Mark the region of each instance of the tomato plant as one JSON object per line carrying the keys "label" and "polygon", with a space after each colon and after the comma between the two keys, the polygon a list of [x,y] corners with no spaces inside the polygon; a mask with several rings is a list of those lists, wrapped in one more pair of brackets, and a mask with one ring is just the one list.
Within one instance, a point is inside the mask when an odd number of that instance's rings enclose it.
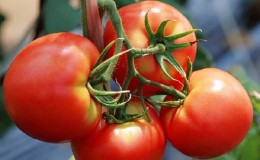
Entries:
{"label": "tomato plant", "polygon": [[[197,47],[196,43],[185,48],[177,49],[179,44],[188,43],[196,41],[196,38],[194,33],[173,40],[166,38],[173,35],[177,35],[187,31],[192,30],[192,26],[185,16],[180,13],[177,9],[167,4],[157,1],[144,1],[142,2],[136,3],[120,8],[118,11],[121,17],[123,26],[125,30],[127,37],[133,46],[135,47],[144,49],[155,45],[162,42],[166,47],[166,52],[164,57],[157,57],[153,55],[147,55],[141,58],[134,59],[134,64],[138,72],[146,78],[150,80],[175,87],[177,89],[181,89],[182,87],[183,78],[169,62],[164,59],[170,55],[172,55],[185,71],[187,68],[188,58],[193,62],[195,57]],[[123,54],[119,59],[118,63],[113,75],[116,80],[122,85],[127,74],[128,67],[127,62],[127,56]],[[106,45],[117,38],[116,33],[112,25],[111,21],[108,21],[104,31],[104,44]],[[144,85],[143,88],[143,94],[149,96],[161,92],[161,89],[153,86]],[[137,78],[133,78],[128,88],[132,91],[139,88],[140,83]],[[160,29],[157,28],[166,20],[169,20],[165,26]],[[115,49],[111,49],[108,53],[108,57],[112,56]],[[165,74],[159,63],[163,63],[164,68],[169,75]],[[149,23],[149,27],[145,22],[146,12]],[[147,27],[152,30],[150,34],[147,30]]]}
{"label": "tomato plant", "polygon": [[229,74],[220,70],[212,68],[208,68],[193,72],[190,79],[190,91],[183,103],[183,105],[178,108],[162,108],[160,116],[168,138],[173,145],[173,146],[186,155],[198,158],[212,158],[226,153],[230,151],[242,141],[246,135],[250,127],[253,116],[253,109],[249,97],[247,93],[239,82]]}
{"label": "tomato plant", "polygon": [[[77,160],[100,160],[143,159],[156,160],[163,159],[166,141],[166,137],[180,151],[184,154],[195,158],[212,158],[229,152],[243,140],[251,125],[253,114],[251,103],[246,92],[237,80],[228,74],[220,70],[211,68],[193,72],[192,70],[197,48],[195,33],[198,29],[193,29],[189,21],[175,8],[159,1],[144,1],[125,6],[118,10],[114,0],[81,0],[81,5],[83,37],[72,33],[61,33],[49,34],[30,43],[17,55],[11,64],[5,76],[3,85],[5,106],[11,118],[22,131],[34,138],[48,142],[62,142],[69,141],[74,154]],[[108,13],[110,17],[104,29],[104,50],[103,41],[99,40],[101,32],[101,23],[100,18],[104,13]],[[158,108],[161,104],[160,119],[153,108]],[[112,87],[111,80],[120,82]],[[157,98],[157,94],[164,95]],[[161,99],[166,96],[165,102]],[[98,49],[103,51],[99,54]],[[245,146],[256,138],[252,139]],[[124,4],[130,2],[120,2]]]}
{"label": "tomato plant", "polygon": [[78,35],[70,33],[53,33],[37,39],[28,44],[15,58],[11,64],[5,76],[3,85],[5,106],[11,118],[20,129],[32,137],[43,141],[54,142],[67,141],[84,133],[90,132],[98,122],[101,116],[101,107],[93,101],[86,87],[90,71],[99,57],[99,53],[95,46],[87,39]]}
{"label": "tomato plant", "polygon": [[[72,141],[72,146],[75,157],[78,160],[84,160],[88,159],[103,160],[103,159],[110,160],[121,160],[123,159],[128,160],[133,159],[142,160],[140,159],[149,160],[157,160],[162,159],[164,154],[165,146],[166,139],[158,116],[154,109],[147,103],[144,103],[152,120],[149,122],[146,116],[136,119],[132,121],[120,124],[108,124],[104,123],[104,120],[100,122],[100,128],[90,136],[85,136],[82,138]],[[126,110],[127,114],[138,114],[143,112],[143,108],[140,99],[133,98],[127,106]]]}

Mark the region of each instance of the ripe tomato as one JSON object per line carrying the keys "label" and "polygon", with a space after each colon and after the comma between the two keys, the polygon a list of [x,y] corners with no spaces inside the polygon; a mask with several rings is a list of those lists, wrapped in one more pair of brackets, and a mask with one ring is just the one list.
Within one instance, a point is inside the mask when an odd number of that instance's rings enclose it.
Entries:
{"label": "ripe tomato", "polygon": [[212,158],[226,153],[230,151],[241,142],[246,135],[250,127],[253,116],[253,111],[249,96],[239,82],[229,74],[220,70],[212,68],[208,68],[193,72],[190,81],[190,92],[186,98],[182,106],[178,108],[162,108],[160,116],[168,138],[173,145],[173,146],[186,155],[198,158]]}
{"label": "ripe tomato", "polygon": [[[162,22],[166,20],[173,20],[169,21],[165,28],[165,36],[181,33],[192,29],[190,22],[186,19],[184,15],[180,13],[177,9],[167,4],[157,1],[143,1],[141,2],[135,3],[121,8],[118,10],[122,20],[123,26],[128,37],[133,46],[139,48],[146,48],[150,45],[150,41],[147,32],[145,28],[145,15],[148,11],[148,18],[150,23],[151,29],[155,32],[160,24]],[[173,66],[169,65],[169,63],[165,61],[167,72],[177,81],[174,81],[165,75],[159,66],[157,61],[153,55],[149,55],[141,58],[135,59],[134,63],[136,68],[138,72],[148,79],[167,85],[171,85],[177,89],[181,89],[183,86],[181,82],[183,82],[183,79]],[[192,46],[182,49],[176,50],[171,53],[180,65],[181,65],[185,71],[187,67],[188,58],[193,62],[195,58],[197,45],[193,44]],[[113,76],[121,85],[124,80],[128,68],[126,55],[124,55],[120,58]],[[117,38],[113,26],[109,20],[104,31],[104,44],[106,45]],[[143,94],[146,96],[154,95],[154,94],[162,91],[158,88],[154,87],[145,85],[143,89]],[[174,43],[186,43],[191,42],[196,40],[195,34],[193,33],[184,37],[174,40]],[[135,77],[131,82],[129,88],[130,90],[134,90],[138,88],[140,84],[138,80]],[[111,48],[108,54],[108,58],[112,56],[114,52],[114,48]]]}
{"label": "ripe tomato", "polygon": [[95,46],[87,39],[78,35],[70,33],[55,33],[40,38],[32,42],[23,49],[15,58],[11,64],[6,74],[3,85],[4,93],[4,100],[6,108],[11,118],[20,129],[32,137],[43,141],[52,142],[59,142],[71,139],[91,130],[99,121],[101,114],[101,106],[97,105],[91,98],[86,86],[90,70],[98,59],[99,53]]}
{"label": "ripe tomato", "polygon": [[[76,159],[79,160],[131,160],[159,160],[163,158],[165,148],[166,140],[159,118],[157,114],[150,105],[146,103],[146,106],[151,117],[151,122],[147,121],[146,115],[133,121],[120,124],[106,124],[102,121],[99,129],[89,137],[88,136],[72,141],[71,145]],[[139,99],[133,98],[127,107],[127,114],[135,114],[143,112],[141,101]]]}

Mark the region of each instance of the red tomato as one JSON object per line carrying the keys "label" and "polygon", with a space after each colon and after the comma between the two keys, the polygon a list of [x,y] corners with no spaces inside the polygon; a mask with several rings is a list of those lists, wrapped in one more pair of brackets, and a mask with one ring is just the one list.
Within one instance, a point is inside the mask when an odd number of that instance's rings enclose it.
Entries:
{"label": "red tomato", "polygon": [[55,33],[40,38],[32,42],[23,49],[15,58],[11,64],[6,74],[3,85],[4,93],[4,100],[6,108],[11,118],[20,129],[30,136],[43,141],[52,142],[56,142],[67,141],[91,130],[98,122],[101,116],[101,106],[97,105],[91,98],[89,92],[86,87],[87,80],[91,69],[99,57],[99,53],[95,46],[87,39],[78,35],[70,33]]}
{"label": "red tomato", "polygon": [[[152,30],[155,32],[160,24],[162,22],[166,20],[173,20],[169,21],[165,28],[165,36],[181,33],[192,29],[190,22],[186,19],[184,15],[180,13],[177,9],[167,4],[157,1],[141,1],[143,2],[136,3],[123,7],[118,10],[122,20],[123,26],[128,37],[133,46],[139,48],[146,48],[150,45],[150,41],[145,27],[145,15],[148,11],[148,17]],[[183,79],[179,73],[170,65],[166,62],[167,67],[166,68],[168,72],[176,81],[172,80],[164,74],[153,55],[149,55],[141,58],[136,59],[134,63],[136,68],[138,72],[148,79],[167,85],[171,85],[177,89],[181,89],[183,86],[181,82],[183,82]],[[192,46],[186,48],[173,51],[172,54],[174,57],[183,68],[185,71],[187,68],[188,57],[193,62],[195,58],[197,45],[193,44]],[[127,64],[126,55],[124,55],[120,58],[113,76],[121,85],[124,80],[128,68]],[[104,44],[106,45],[117,38],[113,26],[109,20],[104,31]],[[143,91],[145,96],[149,96],[162,91],[160,89],[152,86],[144,85]],[[191,42],[196,40],[195,34],[193,33],[182,38],[175,40],[174,43],[184,43]],[[135,77],[131,82],[129,88],[130,90],[134,90],[138,88],[140,84],[138,80]],[[112,56],[115,48],[111,48],[108,54],[108,58]]]}
{"label": "red tomato", "polygon": [[[86,136],[80,139],[72,141],[71,145],[76,159],[79,160],[159,160],[163,158],[165,148],[166,140],[159,118],[156,113],[150,105],[146,103],[146,107],[148,107],[148,112],[150,115],[152,120],[151,122],[147,121],[146,116],[140,118],[133,121],[120,124],[104,124],[104,122],[101,122],[100,129],[98,130],[90,136]],[[143,112],[141,101],[139,99],[133,98],[127,107],[127,113],[131,114],[135,114]]]}
{"label": "red tomato", "polygon": [[176,109],[174,108],[162,108],[160,116],[168,138],[173,145],[173,146],[186,155],[198,158],[212,158],[226,153],[230,151],[242,141],[246,135],[250,127],[253,116],[253,109],[249,97],[244,89],[238,81],[229,74],[220,70],[212,68],[208,68],[193,72],[190,81],[190,92],[186,98],[182,106]]}

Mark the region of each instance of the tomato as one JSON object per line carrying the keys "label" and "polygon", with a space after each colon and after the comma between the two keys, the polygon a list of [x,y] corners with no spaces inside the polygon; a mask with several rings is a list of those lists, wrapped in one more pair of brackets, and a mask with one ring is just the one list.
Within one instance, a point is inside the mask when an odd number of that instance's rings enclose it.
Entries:
{"label": "tomato", "polygon": [[15,58],[11,64],[5,76],[3,85],[5,106],[11,118],[20,129],[30,136],[43,141],[52,142],[58,142],[67,141],[80,135],[91,131],[97,124],[101,116],[101,107],[92,100],[88,91],[86,85],[90,71],[99,57],[99,53],[95,46],[87,39],[79,35],[68,33],[54,33],[37,39],[28,44]]}
{"label": "tomato", "polygon": [[[72,141],[71,145],[76,159],[79,160],[124,160],[159,160],[163,158],[165,148],[166,140],[159,118],[157,114],[150,105],[146,103],[146,106],[151,117],[151,123],[147,120],[146,116],[136,119],[132,121],[121,124],[108,124],[101,122],[100,128],[94,133],[90,136],[86,136],[80,139]],[[127,107],[127,114],[135,114],[143,112],[141,101],[137,98],[133,98],[130,102]]]}
{"label": "tomato", "polygon": [[[145,15],[148,11],[148,17],[152,30],[155,32],[162,21],[170,20],[165,28],[165,36],[181,33],[192,29],[190,22],[178,10],[171,6],[162,2],[156,1],[143,1],[141,2],[135,3],[121,8],[118,10],[122,20],[123,26],[130,42],[132,43],[133,47],[142,48],[146,48],[151,45],[149,39],[148,34],[145,28]],[[175,81],[166,76],[159,66],[157,61],[153,55],[149,55],[141,58],[135,59],[134,63],[137,71],[141,74],[146,78],[166,85],[170,85],[180,90],[183,86],[183,79],[181,75],[167,62],[165,62],[167,72],[174,78],[176,79]],[[193,44],[192,46],[182,49],[175,50],[171,53],[176,60],[186,71],[187,67],[188,58],[193,62],[195,58],[197,45]],[[115,71],[113,76],[121,85],[123,82],[128,68],[126,55],[123,55],[119,60]],[[113,27],[109,19],[105,28],[104,33],[104,44],[106,45],[117,38]],[[150,96],[155,94],[161,92],[161,89],[146,84],[143,88],[143,94],[146,96]],[[194,32],[184,37],[174,40],[174,43],[186,43],[196,41],[196,38]],[[136,77],[130,82],[129,89],[133,91],[139,87],[140,83]],[[108,54],[107,58],[112,56],[115,48],[111,48]]]}
{"label": "tomato", "polygon": [[253,116],[253,111],[249,96],[239,82],[232,76],[226,72],[213,68],[208,68],[193,72],[190,81],[190,91],[183,104],[177,108],[162,108],[161,110],[160,117],[168,138],[173,145],[173,146],[186,155],[198,158],[212,158],[226,153],[230,151],[242,141],[246,135],[250,127]]}

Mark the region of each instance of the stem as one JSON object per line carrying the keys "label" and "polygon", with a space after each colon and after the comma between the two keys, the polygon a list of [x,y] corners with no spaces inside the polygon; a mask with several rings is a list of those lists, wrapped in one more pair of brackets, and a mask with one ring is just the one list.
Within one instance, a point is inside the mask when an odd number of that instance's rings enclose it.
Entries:
{"label": "stem", "polygon": [[[101,83],[103,82],[107,83],[106,82],[111,79],[110,78],[114,70],[113,66],[115,62],[115,66],[118,59],[118,58],[124,54],[125,54],[130,50],[125,50],[127,51],[121,52],[119,53],[106,60],[91,71],[90,76],[90,80],[89,78],[90,83],[96,85]],[[104,70],[106,70],[106,72],[104,73],[101,72]],[[94,79],[95,77],[99,77],[98,79]]]}
{"label": "stem", "polygon": [[165,52],[166,48],[163,44],[156,44],[156,46],[147,48],[148,49],[137,48],[133,48],[132,51],[134,54],[135,59],[138,58],[140,58],[146,55],[150,55],[154,54],[163,53]]}
{"label": "stem", "polygon": [[[129,41],[125,33],[122,22],[121,18],[117,10],[116,3],[112,0],[98,0],[98,4],[100,8],[108,12],[110,16],[111,23],[113,24],[116,34],[118,38],[123,38],[125,43],[124,44],[127,50],[132,48],[132,46]],[[122,48],[123,42],[119,42],[116,47],[115,55],[116,54],[120,52]],[[114,70],[116,66],[118,59],[117,57],[117,60],[113,61],[113,63],[112,63],[108,66],[109,70]],[[124,89],[123,90],[127,88],[127,86],[122,88]],[[123,86],[125,86],[124,84]]]}
{"label": "stem", "polygon": [[[128,39],[124,29],[123,26],[121,18],[117,10],[117,8],[115,2],[112,0],[100,0],[98,1],[99,7],[100,7],[107,11],[110,15],[110,19],[112,24],[114,27],[116,34],[118,38],[124,38],[124,45],[126,49],[130,49],[133,48],[129,40]],[[130,81],[134,75],[134,65],[133,63],[134,59],[130,51],[128,55],[127,54],[128,64],[128,70],[127,75],[122,86],[122,88],[123,90],[127,88],[129,84]],[[115,66],[114,67],[115,69]]]}
{"label": "stem", "polygon": [[88,83],[87,86],[88,89],[91,94],[91,95],[96,96],[113,96],[115,95],[128,93],[131,91],[127,90],[115,91],[103,91],[97,90],[92,87],[90,83]]}
{"label": "stem", "polygon": [[180,91],[179,91],[175,89],[170,86],[169,86],[159,83],[149,80],[142,76],[141,74],[137,73],[136,76],[142,83],[144,83],[155,86],[156,87],[162,88],[166,93],[173,96],[177,99],[183,99],[187,96],[185,94]]}
{"label": "stem", "polygon": [[183,104],[184,100],[185,99],[179,99],[181,100],[171,101],[166,101],[162,102],[158,101],[153,101],[154,103],[162,107],[167,107],[174,108],[175,107],[176,108]]}
{"label": "stem", "polygon": [[[142,105],[144,111],[147,110],[147,109],[145,105],[145,100],[143,96],[143,91],[142,86],[141,84],[140,97]],[[148,121],[151,122],[152,120],[148,112],[145,113],[146,116]]]}
{"label": "stem", "polygon": [[87,21],[87,14],[86,16],[87,10],[87,4],[86,0],[80,0],[81,4],[81,23],[83,32],[83,36],[86,38],[90,37],[89,36]]}
{"label": "stem", "polygon": [[132,47],[132,46],[129,41],[125,33],[122,22],[121,18],[117,10],[116,3],[112,0],[98,0],[99,7],[104,10],[108,12],[110,16],[110,19],[114,27],[116,34],[118,38],[124,38],[125,40],[125,46],[127,49],[131,49]]}
{"label": "stem", "polygon": [[[122,85],[122,90],[125,91],[128,87],[131,81],[134,77],[138,78],[142,84],[146,84],[154,86],[162,89],[165,94],[173,96],[177,101],[171,103],[177,105],[182,103],[186,96],[185,94],[177,90],[171,86],[169,86],[147,79],[140,74],[135,67],[134,61],[136,58],[140,58],[147,55],[155,54],[159,55],[165,53],[166,49],[165,45],[156,43],[145,49],[139,48],[134,48],[130,42],[124,30],[121,18],[117,9],[116,4],[113,0],[98,0],[99,9],[103,11],[107,11],[109,13],[110,19],[116,34],[117,38],[124,40],[117,42],[115,51],[114,56],[97,66],[91,73],[90,80],[92,85],[95,84],[106,81],[109,77],[110,79],[117,64],[119,58],[122,54],[127,53],[127,67],[128,67],[127,71],[126,76]],[[123,94],[120,98],[119,102],[125,103],[120,105],[116,104],[110,108],[109,105],[107,107],[113,110],[112,114],[106,115],[106,118],[114,122],[119,123],[124,121],[124,119],[129,120],[128,115],[126,113],[127,101],[131,99]],[[96,100],[103,102],[107,99],[101,98]],[[182,73],[186,76],[184,71],[176,69]],[[121,52],[124,44],[125,52]],[[142,97],[142,102],[144,106],[144,97]],[[149,115],[146,115],[148,119],[149,119]],[[164,28],[164,26],[161,27]]]}

